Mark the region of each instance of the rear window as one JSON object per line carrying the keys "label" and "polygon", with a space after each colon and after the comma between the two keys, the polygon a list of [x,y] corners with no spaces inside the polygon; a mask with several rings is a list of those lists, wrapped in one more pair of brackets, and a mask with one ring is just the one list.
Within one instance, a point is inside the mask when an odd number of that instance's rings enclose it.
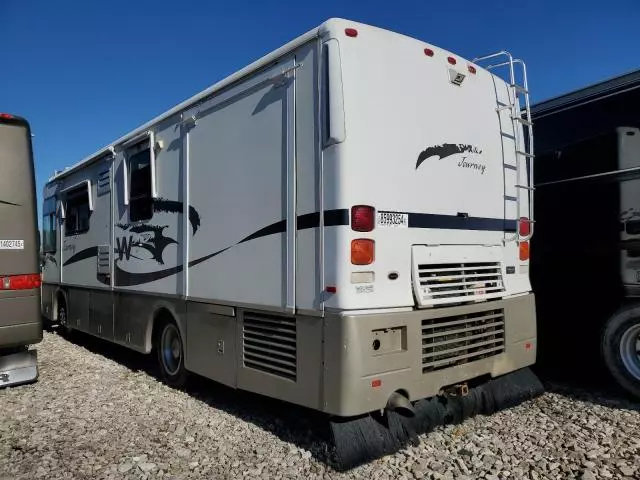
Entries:
{"label": "rear window", "polygon": [[3,120],[0,124],[0,205],[29,206],[32,201],[33,189],[31,154],[31,141],[28,126],[18,123],[7,123]]}

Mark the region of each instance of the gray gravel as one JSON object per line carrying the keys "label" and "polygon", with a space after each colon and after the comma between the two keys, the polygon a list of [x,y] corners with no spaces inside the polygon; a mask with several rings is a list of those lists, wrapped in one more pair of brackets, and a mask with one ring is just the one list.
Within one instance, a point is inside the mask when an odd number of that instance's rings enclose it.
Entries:
{"label": "gray gravel", "polygon": [[423,437],[420,445],[346,473],[336,473],[331,467],[331,452],[319,419],[305,411],[249,394],[237,393],[204,380],[195,381],[188,393],[172,390],[155,379],[140,356],[82,337],[73,342],[48,332],[38,348],[42,375],[37,384],[0,391],[0,479],[75,478],[85,479],[218,478],[273,478],[476,479],[640,478],[640,405],[618,398],[571,391],[559,385],[540,398],[491,417],[476,417],[460,425],[443,428]]}

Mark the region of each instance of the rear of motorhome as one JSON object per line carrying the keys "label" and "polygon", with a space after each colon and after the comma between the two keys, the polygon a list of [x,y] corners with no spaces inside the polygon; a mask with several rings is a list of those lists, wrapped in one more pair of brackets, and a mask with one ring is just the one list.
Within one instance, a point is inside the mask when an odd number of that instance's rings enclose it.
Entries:
{"label": "rear of motorhome", "polygon": [[[527,159],[531,154],[523,133],[530,123],[518,113],[526,89],[450,52],[406,36],[354,22],[334,18],[54,176],[44,187],[44,216],[52,230],[45,251],[43,314],[68,329],[80,330],[145,353],[155,352],[164,379],[171,385],[182,385],[189,371],[224,384],[302,405],[340,418],[398,409],[413,412],[415,402],[452,389],[465,392],[469,383],[504,375],[535,363],[536,333],[534,300],[528,276],[532,202]],[[493,60],[511,76],[522,64],[503,51],[481,60],[488,64]]]}
{"label": "rear of motorhome", "polygon": [[604,366],[616,381],[631,394],[640,397],[640,115],[634,105],[640,104],[640,71],[635,71],[535,105],[531,111],[536,127],[536,236],[533,243],[532,278],[537,298],[543,364],[556,371],[565,366],[565,373],[593,376],[594,370]]}
{"label": "rear of motorhome", "polygon": [[40,310],[40,272],[38,256],[39,245],[37,223],[34,171],[30,126],[25,119],[6,113],[0,113],[0,299],[0,388],[34,381],[38,378],[37,355],[36,350],[27,350],[28,345],[40,343],[42,337],[42,326]]}

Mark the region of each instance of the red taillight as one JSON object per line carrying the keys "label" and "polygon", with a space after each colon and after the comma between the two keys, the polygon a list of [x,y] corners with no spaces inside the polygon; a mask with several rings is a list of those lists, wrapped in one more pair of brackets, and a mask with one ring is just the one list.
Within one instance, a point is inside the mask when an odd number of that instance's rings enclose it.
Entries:
{"label": "red taillight", "polygon": [[39,288],[41,284],[41,278],[39,274],[29,274],[25,275],[15,275],[11,276],[1,277],[0,286],[0,290],[23,290],[30,289]]}
{"label": "red taillight", "polygon": [[337,287],[335,286],[327,286],[325,290],[326,290],[327,293],[331,293],[333,294],[337,293]]}
{"label": "red taillight", "polygon": [[433,50],[429,48],[425,48],[424,50],[424,54],[427,56],[432,57],[434,56],[434,52]]}
{"label": "red taillight", "polygon": [[446,58],[448,59],[447,60],[449,64],[454,65],[457,63],[455,58],[450,56]]}
{"label": "red taillight", "polygon": [[372,206],[358,205],[351,208],[351,226],[354,231],[361,232],[369,232],[373,230],[375,225],[375,210]]}
{"label": "red taillight", "polygon": [[375,244],[374,240],[368,239],[354,239],[351,243],[351,263],[355,265],[368,265],[374,262],[375,256]]}
{"label": "red taillight", "polygon": [[473,74],[476,74],[476,68],[472,65],[468,65],[468,71]]}
{"label": "red taillight", "polygon": [[352,28],[346,28],[345,31],[346,36],[351,37],[357,37],[358,33],[358,32],[356,29]]}
{"label": "red taillight", "polygon": [[14,118],[13,115],[12,115],[5,113],[0,113],[0,118],[8,119],[12,119]]}
{"label": "red taillight", "polygon": [[521,217],[519,220],[519,235],[523,237],[527,237],[531,232],[531,223],[529,219],[525,217]]}

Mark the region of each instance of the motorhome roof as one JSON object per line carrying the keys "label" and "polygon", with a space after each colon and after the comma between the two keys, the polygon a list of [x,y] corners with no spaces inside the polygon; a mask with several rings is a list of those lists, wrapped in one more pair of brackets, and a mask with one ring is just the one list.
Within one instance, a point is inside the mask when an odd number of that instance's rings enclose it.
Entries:
{"label": "motorhome roof", "polygon": [[181,111],[240,79],[250,73],[267,65],[286,53],[316,37],[321,36],[337,23],[347,22],[347,20],[337,18],[333,18],[326,21],[319,26],[311,30],[227,77],[179,104],[149,121],[75,164],[53,175],[48,181],[56,180],[67,175],[72,172],[109,152],[112,147],[126,142],[142,134],[152,126]]}
{"label": "motorhome roof", "polygon": [[608,79],[559,96],[550,98],[531,107],[532,116],[540,116],[553,111],[574,106],[615,94],[620,93],[640,87],[640,68],[639,69],[614,77]]}

